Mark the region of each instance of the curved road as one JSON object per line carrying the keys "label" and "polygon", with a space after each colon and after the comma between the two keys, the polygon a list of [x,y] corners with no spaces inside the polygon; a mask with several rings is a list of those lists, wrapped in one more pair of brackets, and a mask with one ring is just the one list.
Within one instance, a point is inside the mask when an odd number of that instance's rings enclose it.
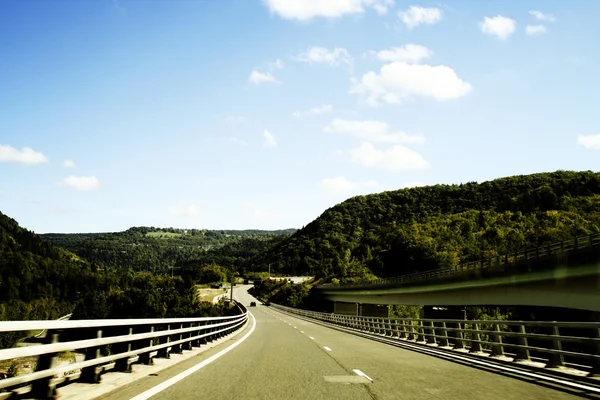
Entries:
{"label": "curved road", "polygon": [[[513,399],[574,399],[579,397],[549,388],[377,342],[338,331],[284,314],[261,305],[249,309],[256,321],[254,332],[247,336],[254,324],[252,320],[243,332],[210,350],[182,362],[154,376],[146,377],[103,396],[104,400],[141,399],[151,398],[156,400],[219,399],[470,399],[502,400]],[[210,363],[181,379],[181,374],[235,343],[241,341],[238,346]],[[248,286],[237,287],[234,293],[237,300],[247,305],[256,300],[247,293]],[[163,388],[160,392],[151,391],[157,387]],[[174,379],[178,382],[168,386]]]}

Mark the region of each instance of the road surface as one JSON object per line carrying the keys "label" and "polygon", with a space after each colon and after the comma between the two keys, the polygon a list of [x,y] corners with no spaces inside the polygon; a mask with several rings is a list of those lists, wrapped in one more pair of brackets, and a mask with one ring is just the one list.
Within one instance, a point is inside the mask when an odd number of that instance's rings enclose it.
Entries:
{"label": "road surface", "polygon": [[[574,395],[538,385],[355,336],[286,315],[258,303],[258,307],[248,307],[255,319],[255,329],[248,335],[254,325],[252,318],[246,329],[236,337],[200,355],[181,362],[155,376],[146,377],[103,396],[104,400],[141,399],[151,398],[157,400],[175,399],[179,400],[194,399],[287,399],[473,399],[499,400],[518,399],[576,399]],[[248,286],[240,286],[234,292],[234,297],[246,305],[256,300],[247,293]],[[215,356],[235,342],[239,345],[204,366],[203,361]],[[195,366],[197,370],[190,374],[189,369]]]}

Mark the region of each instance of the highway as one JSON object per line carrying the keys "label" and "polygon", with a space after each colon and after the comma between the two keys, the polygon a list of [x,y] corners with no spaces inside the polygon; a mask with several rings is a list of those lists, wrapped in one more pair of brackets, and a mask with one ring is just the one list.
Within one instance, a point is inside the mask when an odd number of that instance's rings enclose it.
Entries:
{"label": "highway", "polygon": [[[101,397],[106,400],[143,399],[254,399],[490,399],[574,399],[580,397],[550,388],[373,341],[286,315],[258,303],[258,307],[248,307],[253,317],[245,330],[235,337],[204,353],[186,360],[154,376],[148,376]],[[235,298],[246,305],[255,300],[246,292],[251,286],[237,287],[234,293]],[[236,347],[219,357],[219,353],[237,343]]]}

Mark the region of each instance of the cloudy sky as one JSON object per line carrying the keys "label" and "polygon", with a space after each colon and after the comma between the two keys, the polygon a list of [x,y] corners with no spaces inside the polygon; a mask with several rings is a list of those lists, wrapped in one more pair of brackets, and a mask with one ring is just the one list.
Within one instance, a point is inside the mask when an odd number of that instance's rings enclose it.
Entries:
{"label": "cloudy sky", "polygon": [[600,42],[600,1],[495,1],[449,0],[442,2],[391,0],[293,0],[147,1],[107,0],[88,1],[2,0],[0,6],[0,210],[36,232],[77,232],[114,231],[142,225],[217,229],[302,227],[329,207],[353,195],[392,190],[408,186],[488,180],[504,176],[562,169],[598,170],[600,165]]}

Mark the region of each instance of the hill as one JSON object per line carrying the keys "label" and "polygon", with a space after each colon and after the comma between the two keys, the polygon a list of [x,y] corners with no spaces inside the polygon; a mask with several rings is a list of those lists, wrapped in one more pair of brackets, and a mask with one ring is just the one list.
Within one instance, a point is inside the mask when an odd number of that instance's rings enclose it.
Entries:
{"label": "hill", "polygon": [[[184,317],[215,315],[225,313],[224,306],[198,302],[193,282],[180,277],[172,277],[166,274],[156,275],[148,273],[129,271],[122,268],[106,268],[101,271],[95,265],[67,250],[57,247],[38,235],[22,227],[13,219],[0,212],[0,320],[54,319],[73,312],[73,319],[100,318]],[[21,333],[8,332],[0,334],[0,348],[9,347],[20,338]]]}
{"label": "hill", "polygon": [[252,262],[260,270],[265,270],[270,263],[272,271],[293,275],[337,276],[344,281],[361,280],[376,276],[385,277],[448,266],[564,239],[600,231],[600,174],[593,172],[556,171],[552,173],[541,173],[508,177],[481,183],[472,182],[458,185],[440,185],[412,188],[354,197],[327,210],[318,218],[273,248],[255,257]]}
{"label": "hill", "polygon": [[133,227],[124,232],[68,234],[44,234],[43,237],[55,245],[69,250],[99,267],[119,268],[160,273],[168,272],[172,267],[186,266],[190,264],[217,264],[234,271],[242,269],[249,258],[271,247],[297,230],[293,229],[272,231],[254,230],[208,230],[143,227]]}

